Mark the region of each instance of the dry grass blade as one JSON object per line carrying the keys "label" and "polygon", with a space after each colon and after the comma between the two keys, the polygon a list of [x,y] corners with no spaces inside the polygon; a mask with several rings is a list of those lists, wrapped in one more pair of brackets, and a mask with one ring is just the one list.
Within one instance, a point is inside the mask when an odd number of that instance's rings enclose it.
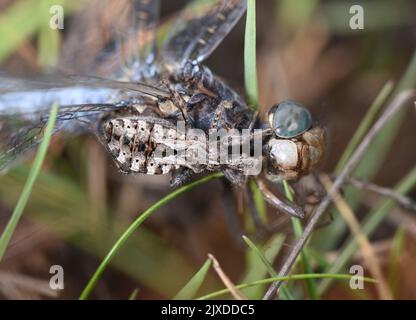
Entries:
{"label": "dry grass blade", "polygon": [[361,230],[360,225],[349,205],[347,203],[338,192],[329,192],[332,188],[332,183],[327,175],[321,173],[320,180],[339,211],[347,223],[360,248],[362,255],[372,273],[377,281],[377,286],[376,286],[380,298],[384,300],[392,300],[392,296],[385,278],[382,272],[379,261],[373,249],[371,244],[365,234]]}
{"label": "dry grass blade", "polygon": [[229,278],[222,269],[219,263],[215,257],[211,254],[208,254],[209,259],[212,261],[214,269],[217,273],[221,280],[236,300],[246,300],[246,299],[242,294],[236,287],[235,285]]}
{"label": "dry grass blade", "polygon": [[[415,98],[416,94],[414,90],[405,90],[396,96],[388,106],[385,111],[371,128],[349,160],[334,183],[330,192],[338,192],[342,185],[345,183],[346,179],[356,167],[365,154],[371,143],[388,122],[396,115],[411,98]],[[319,221],[331,202],[331,198],[327,195],[321,202],[316,209],[315,212],[304,230],[302,235],[293,248],[281,269],[278,276],[284,276],[288,274],[297,258]],[[276,295],[281,283],[280,281],[272,284],[263,299],[273,299]]]}
{"label": "dry grass blade", "polygon": [[411,236],[416,239],[416,219],[413,214],[409,214],[405,212],[399,208],[394,208],[391,212],[387,218],[387,221],[395,225],[395,227],[402,228]]}
{"label": "dry grass blade", "polygon": [[390,198],[396,202],[400,206],[407,210],[416,212],[416,204],[413,200],[408,197],[399,194],[392,189],[379,186],[370,182],[364,181],[351,177],[347,177],[347,181],[357,188],[364,189],[375,193],[382,196]]}
{"label": "dry grass blade", "polygon": [[[379,226],[394,209],[395,204],[393,200],[387,198],[383,200],[375,205],[370,204],[371,210],[362,222],[361,227],[363,232],[368,236],[374,234]],[[331,272],[335,273],[346,267],[348,262],[352,259],[357,250],[357,244],[354,238],[350,236],[346,241],[345,245],[343,245],[335,261],[326,267],[326,272]],[[416,185],[416,165],[413,169],[406,173],[404,177],[395,185],[394,190],[400,194],[408,194]],[[323,279],[318,286],[318,291],[322,294],[327,290],[332,282],[331,280]]]}

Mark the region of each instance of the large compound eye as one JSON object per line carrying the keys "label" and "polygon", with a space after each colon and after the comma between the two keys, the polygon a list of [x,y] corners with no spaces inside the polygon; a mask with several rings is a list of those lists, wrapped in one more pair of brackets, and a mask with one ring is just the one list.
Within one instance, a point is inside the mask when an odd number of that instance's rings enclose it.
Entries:
{"label": "large compound eye", "polygon": [[292,101],[287,100],[276,105],[271,108],[268,114],[268,120],[270,126],[278,137],[285,138],[291,138],[299,135],[308,130],[312,125],[312,117],[309,111],[303,106],[297,103]]}

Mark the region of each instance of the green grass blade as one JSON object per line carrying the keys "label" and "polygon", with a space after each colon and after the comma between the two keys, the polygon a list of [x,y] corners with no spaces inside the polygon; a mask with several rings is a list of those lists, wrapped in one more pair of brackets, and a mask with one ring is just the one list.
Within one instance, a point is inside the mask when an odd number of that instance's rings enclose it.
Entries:
{"label": "green grass blade", "polygon": [[49,27],[42,27],[39,33],[38,40],[38,64],[43,67],[51,67],[56,65],[59,55],[60,35],[58,31],[50,29]]}
{"label": "green grass blade", "polygon": [[392,246],[390,253],[388,268],[388,284],[394,298],[397,298],[397,291],[399,283],[401,273],[400,272],[400,260],[405,245],[406,235],[404,228],[401,225],[394,234]]}
{"label": "green grass blade", "polygon": [[[319,295],[317,291],[315,280],[309,277],[306,281],[306,285],[309,296],[312,299],[319,299]],[[310,256],[306,247],[301,251],[301,256],[304,272],[308,273],[312,273],[312,268],[310,264]],[[292,226],[296,239],[300,238],[303,232],[303,229],[300,221],[296,218],[291,218]],[[292,202],[294,201],[293,192],[290,186],[287,181],[283,181],[283,183],[285,194],[288,200]]]}
{"label": "green grass blade", "polygon": [[388,97],[391,93],[394,87],[392,82],[387,82],[379,93],[374,100],[366,114],[344,151],[341,157],[336,166],[335,173],[338,175],[343,168],[362,139],[370,127],[379,111],[386,101]]}
{"label": "green grass blade", "polygon": [[190,280],[178,293],[173,299],[176,300],[186,300],[193,299],[201,286],[212,263],[212,259],[207,259],[203,265],[198,271]]}
{"label": "green grass blade", "polygon": [[247,0],[247,12],[245,34],[244,54],[245,78],[245,82],[246,92],[250,105],[253,110],[257,110],[258,100],[258,88],[257,79],[256,56],[256,19],[255,4],[255,0]]}
{"label": "green grass blade", "polygon": [[[355,177],[365,180],[371,181],[380,169],[397,136],[398,132],[408,110],[404,108],[392,118],[370,145],[366,153],[352,174]],[[320,232],[318,237],[314,240],[314,245],[321,250],[330,250],[334,248],[347,229],[345,222],[336,214],[335,218],[330,227]],[[416,50],[413,55],[401,79],[391,95],[387,104],[398,94],[404,90],[416,87]],[[346,187],[344,197],[354,211],[361,199],[362,192],[351,187]]]}
{"label": "green grass blade", "polygon": [[[265,278],[268,272],[267,268],[259,257],[258,254],[249,248],[246,251],[246,268],[245,275],[242,281],[243,283],[250,282],[258,280]],[[285,238],[284,234],[274,234],[265,244],[258,248],[262,253],[267,261],[274,261],[280,250],[284,242]],[[243,293],[249,299],[260,299],[264,294],[265,286],[259,286],[244,290]]]}
{"label": "green grass blade", "polygon": [[330,264],[330,263],[326,258],[323,252],[320,252],[316,250],[313,248],[309,248],[309,253],[310,255],[314,260],[317,264],[317,267],[321,269],[324,269],[329,268]]}
{"label": "green grass blade", "polygon": [[260,219],[262,223],[266,224],[268,223],[267,210],[266,204],[262,194],[261,193],[257,185],[254,181],[255,180],[250,180],[250,188],[253,196],[254,202],[254,204],[258,213]]}
{"label": "green grass blade", "polygon": [[[381,108],[384,104],[391,93],[394,87],[392,82],[387,82],[383,87],[374,100],[344,151],[337,164],[334,173],[339,174],[364,136],[370,127]],[[318,241],[322,241],[328,245],[325,239],[333,239],[331,235],[335,235],[335,239],[339,239],[337,235],[342,234],[346,227],[345,221],[341,217],[337,209],[333,208],[333,215],[335,218],[330,227]],[[356,201],[352,201],[350,200],[356,198],[356,191],[348,187],[346,193],[346,198],[352,207],[354,207],[354,203],[358,203],[358,197]]]}
{"label": "green grass blade", "polygon": [[283,185],[285,193],[286,198],[290,201],[293,202],[294,200],[293,194],[293,190],[291,188],[289,184],[286,180],[283,180]]}
{"label": "green grass blade", "polygon": [[194,188],[207,182],[224,176],[222,173],[214,173],[216,174],[209,175],[175,190],[164,197],[150,207],[139,216],[125,231],[119,238],[110,250],[102,261],[97,269],[90,279],[86,286],[82,292],[79,298],[81,300],[87,299],[91,292],[94,288],[100,277],[107,267],[113,258],[128,239],[139,226],[158,209],[173,199],[189,190]]}
{"label": "green grass blade", "polygon": [[[271,277],[277,277],[277,274],[272,266],[269,261],[261,251],[249,238],[244,235],[243,236],[243,240],[262,262]],[[282,293],[282,297],[286,300],[293,300],[293,296],[290,293],[288,289],[284,286],[281,291]],[[279,250],[283,242],[284,238],[281,238],[281,243],[280,241]]]}
{"label": "green grass blade", "polygon": [[[256,55],[256,5],[255,0],[247,0],[247,11],[245,31],[244,52],[244,66],[245,88],[250,108],[254,113],[258,108],[258,85],[257,78]],[[253,197],[255,206],[263,223],[267,223],[267,219],[266,204],[255,183],[251,181],[250,187]],[[251,222],[250,221],[250,217],[246,217],[246,222]],[[250,223],[245,224],[250,226]]]}
{"label": "green grass blade", "polygon": [[135,288],[130,295],[128,299],[129,300],[136,300],[136,299],[138,295],[139,290],[136,288]]}
{"label": "green grass blade", "polygon": [[[113,219],[105,218],[92,222],[89,216],[91,208],[90,201],[90,195],[86,192],[80,177],[73,174],[62,174],[62,170],[46,171],[42,170],[39,174],[23,216],[42,225],[42,230],[47,229],[55,237],[75,247],[98,261],[97,266],[122,233],[132,221],[128,218],[108,208],[107,215]],[[142,225],[139,230],[132,235],[111,263],[111,268],[124,274],[134,281],[147,288],[156,294],[167,299],[176,295],[179,290],[195,273],[195,265],[185,257],[170,243],[163,240],[158,234]],[[7,174],[0,177],[0,197],[5,205],[13,209],[18,200],[30,170],[27,164],[20,164]],[[204,286],[205,292],[215,291],[221,283],[217,276],[209,273],[206,278]],[[38,231],[33,231],[25,236],[26,242],[33,238]],[[166,266],[175,271],[175,277],[166,272]],[[129,291],[124,298],[128,298]]]}
{"label": "green grass blade", "polygon": [[245,242],[250,248],[250,249],[254,251],[255,253],[261,260],[267,269],[268,273],[273,277],[274,277],[278,276],[273,267],[267,259],[263,254],[260,249],[257,248],[257,247],[247,236],[243,235],[242,237]]}
{"label": "green grass blade", "polygon": [[38,29],[37,46],[37,56],[38,64],[43,67],[50,67],[55,66],[58,60],[59,55],[60,43],[60,34],[59,30],[55,30],[50,27],[48,23],[51,17],[49,10],[53,3],[49,0],[43,0],[40,4],[42,8],[43,19],[44,23],[40,25]]}
{"label": "green grass blade", "polygon": [[[363,222],[362,232],[369,238],[394,206],[395,204],[393,200],[387,199],[382,202],[378,207],[371,211]],[[354,238],[350,237],[348,240],[346,245],[342,248],[341,253],[336,260],[327,271],[330,273],[336,273],[343,269],[351,258],[356,252],[358,247]],[[399,194],[404,195],[413,189],[416,185],[416,166],[412,170],[393,190]],[[329,287],[331,283],[331,279],[324,279],[318,286],[318,290],[319,294],[323,294]]]}
{"label": "green grass blade", "polygon": [[280,22],[283,26],[293,32],[295,32],[304,26],[310,19],[316,8],[319,4],[319,0],[295,0],[297,1],[289,0],[282,0],[276,1],[275,14],[276,20]]}
{"label": "green grass blade", "polygon": [[[288,276],[280,277],[274,277],[237,285],[236,286],[237,289],[243,289],[254,286],[265,284],[267,284],[278,281],[302,280],[311,279],[321,279],[344,280],[349,280],[355,276],[348,274],[332,274],[324,273],[322,274],[300,274]],[[198,300],[205,300],[217,297],[221,295],[229,293],[229,289],[224,289],[199,297]],[[368,277],[355,277],[361,279],[366,282],[372,283],[376,283],[376,280]]]}
{"label": "green grass blade", "polygon": [[[37,33],[40,29],[49,28],[49,20],[52,16],[49,12],[49,8],[53,5],[59,5],[63,6],[65,15],[70,14],[80,7],[84,1],[80,0],[67,1],[61,0],[44,0],[40,1],[30,0],[19,0],[14,2],[0,13],[0,35],[2,35],[0,43],[0,61],[3,61],[16,51],[21,45],[31,37],[38,34]],[[55,45],[55,39],[51,39],[52,41],[50,45]],[[46,45],[47,39],[45,38],[42,43]],[[52,30],[57,33],[59,31]],[[51,53],[49,54],[55,54],[55,52]],[[52,36],[56,37],[57,35]]]}
{"label": "green grass blade", "polygon": [[[314,278],[307,278],[306,281],[306,286],[308,293],[310,299],[315,299],[313,300],[319,299],[319,295],[317,289],[316,283]],[[305,273],[312,273],[312,268],[310,262],[310,255],[305,245],[301,253],[301,259],[303,268]],[[291,218],[292,225],[296,238],[299,239],[303,233],[303,229],[300,221],[296,218]]]}
{"label": "green grass blade", "polygon": [[2,36],[2,41],[0,41],[0,61],[4,60],[19,47],[24,40],[36,32],[37,28],[41,24],[42,16],[40,10],[39,2],[28,0],[17,1],[7,8],[0,16],[0,33]]}
{"label": "green grass blade", "polygon": [[43,139],[38,149],[34,162],[30,171],[28,177],[18,201],[10,219],[0,238],[0,261],[1,261],[15,229],[22,215],[24,209],[27,203],[37,177],[41,169],[43,161],[47,152],[47,151],[52,134],[58,110],[58,106],[55,102],[52,106]]}

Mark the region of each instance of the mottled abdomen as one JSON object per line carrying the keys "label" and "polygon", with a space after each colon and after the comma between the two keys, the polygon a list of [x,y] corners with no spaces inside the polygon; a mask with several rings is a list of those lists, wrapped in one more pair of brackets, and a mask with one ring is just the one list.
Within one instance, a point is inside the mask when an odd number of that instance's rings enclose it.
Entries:
{"label": "mottled abdomen", "polygon": [[177,127],[174,121],[152,117],[133,115],[124,116],[118,115],[101,121],[100,138],[121,171],[127,174],[141,173],[146,174],[166,174],[178,168],[186,168],[195,173],[206,171],[219,171],[224,167],[241,172],[253,167],[259,160],[251,158],[249,154],[233,155],[228,155],[229,148],[227,135],[220,140],[208,141],[203,131],[202,141],[193,135],[186,136],[185,128]]}
{"label": "mottled abdomen", "polygon": [[[129,116],[121,116],[106,120],[101,123],[102,129],[102,135],[101,140],[108,150],[119,168],[123,173],[130,174],[134,173],[155,174],[165,174],[178,167],[176,158],[174,160],[175,152],[169,142],[181,138],[171,122],[151,117]],[[164,156],[158,153],[161,149],[160,141],[164,141]],[[172,157],[166,156],[171,153]]]}

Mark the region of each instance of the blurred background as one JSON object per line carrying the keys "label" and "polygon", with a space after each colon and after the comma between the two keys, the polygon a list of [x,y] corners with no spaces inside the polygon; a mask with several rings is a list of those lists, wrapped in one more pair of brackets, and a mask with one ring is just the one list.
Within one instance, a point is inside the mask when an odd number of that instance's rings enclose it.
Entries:
{"label": "blurred background", "polygon": [[[257,1],[257,63],[260,98],[259,108],[262,113],[278,101],[289,99],[300,101],[310,109],[315,119],[327,128],[328,144],[324,162],[319,171],[333,173],[347,145],[375,98],[389,81],[395,85],[391,97],[403,88],[416,88],[416,18],[416,2],[411,0],[325,1],[321,0],[273,1]],[[171,190],[168,176],[122,176],[95,137],[86,134],[79,136],[58,135],[53,138],[43,168],[18,227],[0,265],[0,298],[5,299],[77,299],[101,260],[128,225],[142,212]],[[186,283],[212,252],[234,284],[267,278],[267,270],[240,239],[241,233],[249,236],[265,253],[277,270],[295,241],[289,219],[271,208],[267,209],[267,227],[257,226],[245,214],[228,215],[222,194],[228,192],[221,180],[214,180],[188,192],[163,206],[132,235],[101,278],[91,297],[97,299],[127,299],[134,289],[138,289],[138,299],[172,298]],[[79,28],[79,16],[85,17],[93,5],[92,1],[0,0],[0,70],[18,74],[43,72],[58,64],[61,56],[80,62],[64,69],[76,73],[85,71],[83,62],[101,50],[99,38],[86,39],[85,52],[71,52],[72,28]],[[342,191],[364,228],[372,214],[377,214],[369,238],[388,284],[393,298],[416,299],[416,276],[413,271],[416,265],[416,216],[395,206],[382,207],[384,198],[348,187]],[[414,174],[416,160],[415,135],[415,109],[410,103],[406,113],[400,114],[377,139],[355,171],[356,176],[390,188]],[[367,275],[371,276],[359,252],[348,246],[352,239],[348,228],[336,210],[331,208],[333,219],[328,218],[316,232],[308,248],[309,263],[314,272],[324,272],[341,259],[345,259],[337,272],[346,274],[352,264],[363,264]],[[206,62],[211,69],[244,96],[244,38],[245,16]],[[338,281],[330,283],[314,282],[320,295],[311,297],[306,283],[299,281],[288,286],[296,298],[347,299],[379,299],[379,294],[374,285],[366,284],[365,290],[351,290],[346,282]],[[4,228],[20,194],[30,168],[33,156],[0,178],[0,232]],[[62,265],[65,271],[65,289],[59,291],[41,290],[39,283],[48,286],[50,265]],[[166,1],[162,2],[161,24],[166,30],[187,1]],[[65,9],[65,27],[60,33],[49,28],[49,6],[60,3]],[[364,10],[364,30],[352,30],[349,25],[351,17],[350,6],[360,4]],[[215,272],[210,270],[198,295],[224,288]],[[105,22],[94,19],[101,9],[97,9],[90,17],[88,35],[105,34]],[[260,286],[242,291],[248,298],[261,298],[267,287]],[[409,196],[415,199],[416,192],[412,180],[405,189]],[[305,265],[299,262],[293,272],[304,273]],[[276,192],[281,192],[281,186],[275,186]],[[112,7],[123,2],[113,1]]]}

